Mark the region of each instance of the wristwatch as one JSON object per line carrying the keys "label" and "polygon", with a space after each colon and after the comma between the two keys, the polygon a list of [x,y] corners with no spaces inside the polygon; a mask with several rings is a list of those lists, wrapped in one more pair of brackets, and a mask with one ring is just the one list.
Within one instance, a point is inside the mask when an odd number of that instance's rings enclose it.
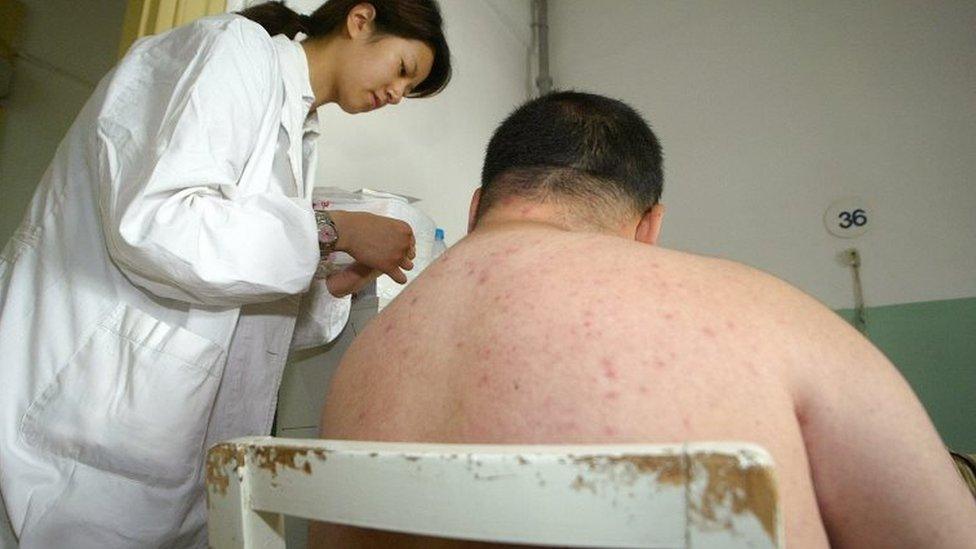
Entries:
{"label": "wristwatch", "polygon": [[327,211],[323,210],[315,210],[314,213],[317,227],[318,237],[321,252],[323,256],[335,251],[335,246],[338,240],[338,234],[335,223]]}

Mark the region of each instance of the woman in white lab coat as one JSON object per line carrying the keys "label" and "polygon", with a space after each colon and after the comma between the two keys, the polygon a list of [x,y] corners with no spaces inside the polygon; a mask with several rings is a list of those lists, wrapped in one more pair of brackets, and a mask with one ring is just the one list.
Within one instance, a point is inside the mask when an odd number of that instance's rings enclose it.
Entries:
{"label": "woman in white lab coat", "polygon": [[[312,210],[311,193],[318,106],[332,102],[352,114],[439,92],[450,79],[450,61],[439,11],[433,0],[331,0],[310,16],[300,16],[278,4],[210,18],[138,42],[99,85],[61,144],[18,230],[0,255],[0,496],[0,522],[23,548],[205,547],[204,450],[221,439],[269,433],[301,296],[314,284],[321,303],[304,309],[324,311],[325,341],[337,335],[347,319],[350,293],[383,271],[401,282],[413,256],[411,229],[402,222],[370,215],[337,212],[330,218]],[[312,282],[321,252],[344,250],[358,261],[349,270]]]}

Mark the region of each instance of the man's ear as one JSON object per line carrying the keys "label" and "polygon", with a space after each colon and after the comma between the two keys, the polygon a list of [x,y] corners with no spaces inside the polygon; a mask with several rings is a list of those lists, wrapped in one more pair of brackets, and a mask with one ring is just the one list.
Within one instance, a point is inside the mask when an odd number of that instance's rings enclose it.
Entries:
{"label": "man's ear", "polygon": [[636,228],[634,237],[636,241],[652,245],[656,245],[660,232],[663,217],[665,209],[663,204],[658,203],[649,208],[642,216]]}
{"label": "man's ear", "polygon": [[469,208],[468,227],[468,233],[470,234],[474,228],[477,214],[482,192],[482,188],[478,187],[474,192],[472,196]]}
{"label": "man's ear", "polygon": [[368,37],[372,35],[373,29],[373,25],[376,15],[376,9],[371,3],[361,3],[354,6],[347,14],[346,31],[350,38],[355,38],[361,36]]}

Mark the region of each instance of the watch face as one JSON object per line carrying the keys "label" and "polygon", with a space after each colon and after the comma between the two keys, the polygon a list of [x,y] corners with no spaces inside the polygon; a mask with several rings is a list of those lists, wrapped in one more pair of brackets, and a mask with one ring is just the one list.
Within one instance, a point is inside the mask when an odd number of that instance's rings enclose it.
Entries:
{"label": "watch face", "polygon": [[338,238],[337,232],[334,223],[328,213],[324,211],[316,211],[315,215],[318,231],[318,239],[321,246],[330,247],[335,244]]}
{"label": "watch face", "polygon": [[326,223],[320,228],[319,233],[319,241],[326,244],[333,244],[337,239],[337,233],[333,225]]}

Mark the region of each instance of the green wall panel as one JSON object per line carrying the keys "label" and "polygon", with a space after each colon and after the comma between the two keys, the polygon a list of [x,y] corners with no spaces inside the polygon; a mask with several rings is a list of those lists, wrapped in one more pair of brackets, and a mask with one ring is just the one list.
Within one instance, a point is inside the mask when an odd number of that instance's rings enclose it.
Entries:
{"label": "green wall panel", "polygon": [[[961,299],[904,304],[867,308],[867,335],[901,371],[923,403],[946,444],[953,449],[976,453],[976,298]],[[836,311],[849,322],[854,317],[851,308]]]}

